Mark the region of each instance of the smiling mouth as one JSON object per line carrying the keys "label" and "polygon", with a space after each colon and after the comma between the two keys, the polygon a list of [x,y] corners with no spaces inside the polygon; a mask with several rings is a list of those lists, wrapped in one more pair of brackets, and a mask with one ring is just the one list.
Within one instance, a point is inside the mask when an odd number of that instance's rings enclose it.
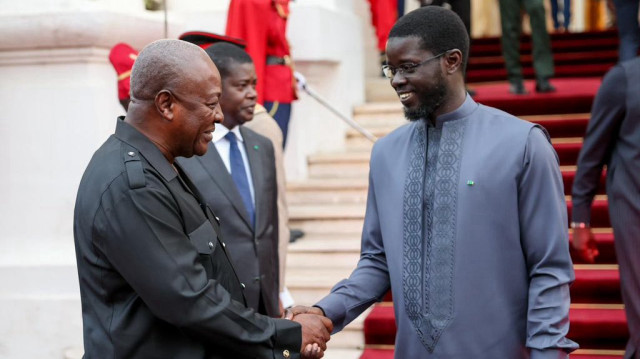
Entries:
{"label": "smiling mouth", "polygon": [[402,93],[398,93],[398,95],[401,101],[404,101],[410,98],[413,94],[413,92],[406,92]]}

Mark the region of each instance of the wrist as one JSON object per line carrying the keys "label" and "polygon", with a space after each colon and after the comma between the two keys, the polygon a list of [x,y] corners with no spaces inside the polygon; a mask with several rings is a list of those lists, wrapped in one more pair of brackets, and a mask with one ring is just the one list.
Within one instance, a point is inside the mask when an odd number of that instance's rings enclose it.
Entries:
{"label": "wrist", "polygon": [[581,229],[590,228],[590,226],[588,222],[576,222],[572,221],[571,223],[570,221],[570,228],[575,229]]}

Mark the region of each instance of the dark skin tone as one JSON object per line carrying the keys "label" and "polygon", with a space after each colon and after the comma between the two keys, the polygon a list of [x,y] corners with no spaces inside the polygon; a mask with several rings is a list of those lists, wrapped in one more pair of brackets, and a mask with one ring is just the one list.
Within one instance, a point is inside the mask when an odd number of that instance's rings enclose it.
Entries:
{"label": "dark skin tone", "polygon": [[587,263],[594,263],[596,258],[599,254],[597,247],[597,242],[596,242],[590,227],[583,228],[573,228],[573,235],[571,245],[572,254],[577,256]]}
{"label": "dark skin tone", "polygon": [[[462,68],[462,60],[463,56],[460,50],[454,49],[449,51],[444,55],[415,68],[413,73],[407,74],[398,73],[390,80],[391,85],[398,94],[404,106],[409,109],[415,109],[421,106],[420,97],[430,92],[437,84],[435,79],[440,77],[446,93],[439,106],[433,111],[432,118],[454,111],[463,103],[466,97],[466,93]],[[393,37],[388,40],[386,52],[388,65],[392,67],[397,68],[404,64],[417,64],[438,54],[423,48],[422,41],[419,37]]]}
{"label": "dark skin tone", "polygon": [[[182,68],[181,79],[175,87],[157,86],[161,89],[152,100],[138,100],[133,98],[129,106],[125,120],[151,140],[159,149],[172,165],[176,156],[188,157],[205,154],[212,136],[216,123],[222,123],[224,118],[220,103],[222,86],[219,72],[206,53],[202,52],[200,56],[195,56]],[[293,320],[301,324],[302,340],[300,351],[304,358],[321,358],[332,329],[332,322],[327,318],[310,314],[297,317]]]}
{"label": "dark skin tone", "polygon": [[[224,115],[224,119],[222,123],[226,128],[231,129],[252,120],[254,110],[257,100],[256,84],[257,80],[253,63],[242,63],[232,62],[228,69],[229,74],[224,77],[222,81],[222,85],[223,91],[221,97],[220,102]],[[305,358],[322,358],[326,349],[326,343],[330,338],[330,334],[333,328],[331,321],[327,317],[314,315],[311,314],[303,316],[298,316],[294,319],[288,318],[300,322],[307,321],[313,324],[312,330],[307,330],[308,325],[303,325],[303,351],[301,352]],[[305,341],[305,337],[311,338]],[[320,317],[320,322],[316,321]]]}
{"label": "dark skin tone", "polygon": [[255,106],[257,102],[257,94],[256,89],[257,79],[253,63],[243,63],[231,62],[229,69],[229,74],[224,77],[222,81],[223,92],[220,100],[224,116],[223,124],[226,128],[231,129],[252,120]]}
{"label": "dark skin tone", "polygon": [[149,101],[133,99],[129,106],[125,120],[149,138],[160,150],[168,161],[173,164],[175,157],[180,156],[189,157],[206,153],[207,147],[212,137],[211,133],[215,130],[215,124],[222,122],[223,116],[219,101],[221,94],[220,74],[204,52],[201,57],[194,59],[191,64],[185,64],[183,80],[174,88],[164,88],[157,93],[154,99]]}
{"label": "dark skin tone", "polygon": [[[453,111],[460,107],[465,100],[466,94],[464,79],[462,72],[462,54],[460,50],[456,49],[450,51],[441,57],[428,62],[416,68],[414,73],[404,75],[397,73],[391,80],[391,85],[402,98],[403,105],[412,109],[421,106],[421,95],[429,93],[439,81],[446,89],[446,94],[438,107],[433,113],[433,118]],[[404,38],[392,38],[388,40],[386,52],[389,66],[397,68],[403,64],[411,63],[417,64],[437,54],[422,48],[422,41],[417,37],[406,37]],[[318,307],[296,306],[285,311],[285,318],[294,319],[303,314],[325,315],[322,309]],[[433,81],[441,75],[442,80]]]}

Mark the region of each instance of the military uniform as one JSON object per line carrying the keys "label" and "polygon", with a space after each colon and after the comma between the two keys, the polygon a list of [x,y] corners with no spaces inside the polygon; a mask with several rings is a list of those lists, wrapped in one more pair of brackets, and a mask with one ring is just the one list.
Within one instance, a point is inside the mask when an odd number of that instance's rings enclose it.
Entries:
{"label": "military uniform", "polygon": [[110,50],[109,59],[113,66],[118,76],[118,97],[121,105],[127,110],[130,99],[130,76],[133,65],[138,55],[138,51],[137,51],[129,45],[125,43],[118,43]]}
{"label": "military uniform", "polygon": [[226,35],[246,40],[246,50],[252,58],[254,63],[258,81],[256,89],[258,96],[258,102],[264,105],[283,131],[283,146],[286,142],[292,102],[297,99],[295,81],[293,73],[290,48],[286,36],[286,29],[289,12],[289,0],[231,0],[228,13]]}
{"label": "military uniform", "polygon": [[268,318],[246,308],[243,293],[244,285],[239,282],[225,249],[217,219],[204,203],[196,189],[179,167],[173,167],[150,140],[120,118],[115,132],[94,155],[85,172],[79,187],[74,216],[74,232],[83,314],[85,358],[298,358],[301,341],[300,325],[292,321]]}
{"label": "military uniform", "polygon": [[520,46],[521,26],[522,17],[521,12],[522,6],[530,17],[532,43],[533,47],[533,64],[537,80],[551,78],[554,74],[554,67],[549,34],[546,29],[546,24],[545,9],[542,0],[500,0],[499,3],[501,16],[502,32],[502,50],[505,61],[508,79],[511,83],[522,81],[523,77],[519,50]]}

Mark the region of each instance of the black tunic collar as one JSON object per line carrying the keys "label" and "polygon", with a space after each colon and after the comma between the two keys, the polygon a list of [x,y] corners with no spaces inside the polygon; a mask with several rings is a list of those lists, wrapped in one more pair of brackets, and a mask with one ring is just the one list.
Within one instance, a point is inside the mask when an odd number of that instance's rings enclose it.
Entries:
{"label": "black tunic collar", "polygon": [[117,122],[115,136],[124,142],[138,149],[140,155],[144,157],[149,163],[153,167],[162,175],[164,179],[168,182],[175,178],[177,174],[173,167],[164,156],[157,146],[144,135],[135,128],[124,121],[125,116],[119,116]]}

